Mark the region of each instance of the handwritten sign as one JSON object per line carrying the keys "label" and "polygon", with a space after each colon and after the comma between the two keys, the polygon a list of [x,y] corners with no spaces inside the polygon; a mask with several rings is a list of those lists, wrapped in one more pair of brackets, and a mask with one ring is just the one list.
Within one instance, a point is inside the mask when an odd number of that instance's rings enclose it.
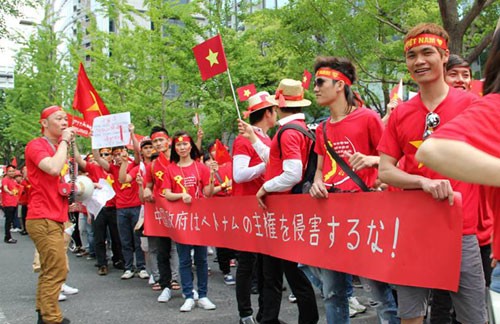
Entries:
{"label": "handwritten sign", "polygon": [[124,146],[130,143],[130,133],[128,129],[130,122],[130,112],[123,113],[120,113],[96,117],[93,122],[92,134],[92,148],[96,149],[107,147]]}
{"label": "handwritten sign", "polygon": [[189,205],[180,202],[169,202],[162,198],[156,199],[156,204],[145,204],[145,234],[153,236],[167,236],[179,243],[225,247],[245,251],[258,252],[309,265],[336,270],[394,284],[444,289],[456,291],[458,287],[461,253],[462,219],[461,199],[457,197],[455,205],[450,207],[447,202],[437,202],[428,194],[417,191],[387,192],[330,194],[328,199],[314,199],[307,195],[278,195],[266,197],[266,203],[269,208],[265,211],[258,207],[255,196],[200,199],[194,201]]}

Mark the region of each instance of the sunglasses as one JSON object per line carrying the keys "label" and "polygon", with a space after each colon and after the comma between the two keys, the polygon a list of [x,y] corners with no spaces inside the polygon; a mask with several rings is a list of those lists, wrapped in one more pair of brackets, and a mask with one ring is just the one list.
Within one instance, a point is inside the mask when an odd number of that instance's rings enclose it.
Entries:
{"label": "sunglasses", "polygon": [[316,79],[314,81],[314,86],[322,87],[324,84],[324,83],[328,81],[328,80],[320,78]]}
{"label": "sunglasses", "polygon": [[108,153],[101,153],[100,156],[103,157],[109,156],[112,154]]}
{"label": "sunglasses", "polygon": [[431,135],[440,123],[440,118],[438,114],[434,112],[430,112],[426,115],[425,122],[425,130],[423,134],[423,138],[424,140]]}

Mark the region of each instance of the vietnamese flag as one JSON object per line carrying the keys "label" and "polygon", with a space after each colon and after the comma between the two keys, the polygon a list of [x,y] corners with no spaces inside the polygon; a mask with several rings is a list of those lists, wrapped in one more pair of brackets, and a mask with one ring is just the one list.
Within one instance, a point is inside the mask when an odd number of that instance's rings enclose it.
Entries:
{"label": "vietnamese flag", "polygon": [[236,89],[238,94],[239,99],[242,103],[243,102],[249,99],[249,97],[255,94],[256,94],[256,88],[254,84],[249,84],[244,86],[243,86]]}
{"label": "vietnamese flag", "polygon": [[10,164],[16,168],[17,168],[17,158],[15,157],[13,157]]}
{"label": "vietnamese flag", "polygon": [[85,122],[92,126],[94,118],[100,116],[109,115],[109,112],[102,100],[92,85],[85,71],[82,63],[80,63],[76,87],[73,104],[73,108],[79,111],[83,114]]}
{"label": "vietnamese flag", "polygon": [[312,74],[306,69],[305,68],[303,75],[302,82],[302,86],[304,89],[308,89],[309,88],[312,77]]}
{"label": "vietnamese flag", "polygon": [[226,71],[228,67],[224,51],[220,34],[217,35],[193,47],[192,49],[200,71],[201,76],[204,81]]}
{"label": "vietnamese flag", "polygon": [[214,146],[213,144],[212,152],[214,152],[214,159],[216,160],[219,165],[232,161],[231,157],[224,144],[221,143],[219,139],[216,139]]}
{"label": "vietnamese flag", "polygon": [[394,87],[391,91],[390,96],[390,100],[392,100],[396,99],[398,101],[398,105],[399,104],[403,102],[403,83],[401,78],[400,81],[397,86]]}

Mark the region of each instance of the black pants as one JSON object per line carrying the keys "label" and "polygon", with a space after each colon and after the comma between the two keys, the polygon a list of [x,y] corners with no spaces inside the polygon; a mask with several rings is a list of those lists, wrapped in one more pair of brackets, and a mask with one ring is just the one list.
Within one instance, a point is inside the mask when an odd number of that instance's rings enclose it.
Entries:
{"label": "black pants", "polygon": [[74,240],[76,247],[80,248],[82,247],[82,243],[80,235],[79,226],[79,213],[77,212],[70,212],[69,214],[69,218],[71,222],[75,225],[74,230],[72,234],[72,239]]}
{"label": "black pants", "polygon": [[159,279],[159,283],[162,289],[167,288],[171,288],[171,282],[172,276],[170,264],[171,240],[169,237],[154,237],[157,241],[157,260],[159,273],[160,277]]}
{"label": "black pants", "polygon": [[113,256],[112,257],[113,264],[114,263],[121,261],[123,262],[123,258],[120,239],[117,224],[116,208],[112,207],[104,207],[97,216],[92,223],[94,234],[94,240],[96,257],[98,266],[107,266],[106,249],[106,241],[107,231],[109,228]]}
{"label": "black pants", "polygon": [[488,245],[480,246],[480,250],[483,267],[484,275],[485,275],[486,287],[489,287],[491,282],[492,269],[491,264],[492,260],[490,256],[491,256],[491,244],[486,244]]}
{"label": "black pants", "polygon": [[262,314],[262,319],[260,324],[280,324],[278,319],[281,305],[283,278],[284,273],[292,291],[296,298],[299,311],[298,324],[314,324],[318,322],[319,318],[315,295],[311,283],[303,272],[297,267],[297,263],[265,255],[263,257],[263,273],[264,277],[263,300],[265,307]]}
{"label": "black pants", "polygon": [[230,272],[230,260],[235,258],[235,251],[227,248],[221,248],[217,247],[216,250],[217,257],[219,266],[219,268],[224,275],[229,274]]}
{"label": "black pants", "polygon": [[4,241],[9,241],[12,237],[10,231],[11,228],[13,224],[14,218],[16,214],[16,211],[17,207],[3,207],[4,212],[5,216],[5,232]]}
{"label": "black pants", "polygon": [[21,205],[21,217],[23,230],[27,232],[26,225],[26,219],[28,208],[28,206],[26,205]]}
{"label": "black pants", "polygon": [[243,252],[238,252],[238,265],[236,273],[236,296],[238,305],[238,309],[240,318],[251,316],[253,313],[251,302],[251,289],[254,276],[257,271],[257,273],[259,292],[259,313],[262,313],[263,309],[263,297],[262,290],[263,286],[262,269],[262,255],[254,253],[241,251]]}

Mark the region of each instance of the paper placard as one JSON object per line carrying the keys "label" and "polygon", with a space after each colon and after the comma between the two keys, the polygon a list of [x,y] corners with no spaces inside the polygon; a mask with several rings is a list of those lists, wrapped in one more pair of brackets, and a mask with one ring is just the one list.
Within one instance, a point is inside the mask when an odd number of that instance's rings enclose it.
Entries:
{"label": "paper placard", "polygon": [[130,133],[128,128],[131,121],[130,112],[126,112],[124,113],[120,113],[96,117],[93,122],[92,135],[92,148],[97,149],[105,147],[109,147],[124,146],[130,143]]}

